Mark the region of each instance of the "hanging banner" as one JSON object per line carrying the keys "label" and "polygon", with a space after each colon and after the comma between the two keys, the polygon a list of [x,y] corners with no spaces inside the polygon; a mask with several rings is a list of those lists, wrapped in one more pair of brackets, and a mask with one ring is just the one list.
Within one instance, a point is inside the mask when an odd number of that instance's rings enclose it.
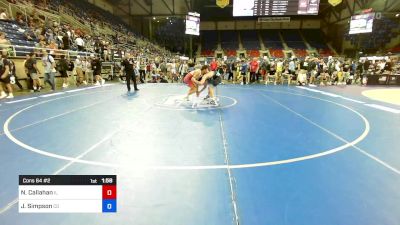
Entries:
{"label": "hanging banner", "polygon": [[216,5],[220,7],[220,8],[224,8],[229,5],[229,0],[216,0]]}
{"label": "hanging banner", "polygon": [[341,0],[328,0],[328,2],[333,6],[337,6],[338,5],[343,1]]}

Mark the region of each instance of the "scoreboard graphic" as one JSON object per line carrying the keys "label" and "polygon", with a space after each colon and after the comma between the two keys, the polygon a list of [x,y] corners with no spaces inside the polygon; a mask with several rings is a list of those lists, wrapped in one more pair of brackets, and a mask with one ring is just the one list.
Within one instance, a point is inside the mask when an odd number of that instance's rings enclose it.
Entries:
{"label": "scoreboard graphic", "polygon": [[320,0],[234,0],[233,5],[233,16],[272,16],[295,15],[318,15]]}
{"label": "scoreboard graphic", "polygon": [[22,213],[117,213],[117,179],[116,175],[19,175],[19,212]]}

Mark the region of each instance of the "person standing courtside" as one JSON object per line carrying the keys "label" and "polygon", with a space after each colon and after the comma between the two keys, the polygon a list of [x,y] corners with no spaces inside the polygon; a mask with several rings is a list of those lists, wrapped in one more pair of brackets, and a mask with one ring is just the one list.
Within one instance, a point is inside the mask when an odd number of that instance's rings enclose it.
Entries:
{"label": "person standing courtside", "polygon": [[67,88],[69,86],[68,77],[68,72],[67,74],[68,66],[68,62],[66,58],[65,59],[65,55],[61,55],[60,57],[61,57],[57,64],[56,65],[57,69],[60,74],[63,81],[62,88]]}
{"label": "person standing courtside", "polygon": [[132,91],[131,90],[130,84],[130,80],[133,80],[134,86],[134,90],[136,91],[140,90],[137,87],[136,76],[134,72],[134,63],[130,57],[130,55],[131,54],[127,53],[124,58],[124,59],[121,64],[126,75],[126,81],[128,92]]}
{"label": "person standing courtside", "polygon": [[218,63],[215,58],[213,58],[211,63],[210,64],[210,70],[212,71],[216,71],[219,65],[218,64]]}
{"label": "person standing courtside", "polygon": [[256,57],[254,57],[252,61],[251,61],[249,65],[250,65],[250,83],[252,83],[256,81],[257,80],[258,82],[257,75],[259,68],[259,64]]}
{"label": "person standing courtside", "polygon": [[[10,64],[8,59],[7,58],[7,51],[3,49],[0,55],[0,99],[6,98],[9,99],[14,97],[13,95],[13,91],[10,78],[11,78],[10,73]],[[8,96],[4,91],[3,86],[8,92]]]}
{"label": "person standing courtside", "polygon": [[76,58],[75,62],[73,63],[75,63],[76,77],[77,75],[76,80],[76,86],[81,86],[79,85],[83,84],[84,79],[83,68],[82,64],[83,64],[80,56],[78,55]]}
{"label": "person standing courtside", "polygon": [[54,58],[50,55],[48,54],[46,50],[43,50],[42,53],[43,53],[42,60],[43,65],[44,69],[44,83],[49,83],[52,91],[55,91],[55,76],[56,70],[55,68],[56,64]]}
{"label": "person standing courtside", "polygon": [[101,85],[101,86],[105,84],[105,80],[101,77],[102,63],[98,55],[96,55],[93,59],[91,65],[91,69],[92,67],[94,77],[96,82],[94,85],[97,86]]}
{"label": "person standing courtside", "polygon": [[41,87],[40,82],[40,77],[39,79],[40,72],[37,67],[37,62],[35,52],[34,54],[33,52],[29,54],[29,58],[27,59],[26,66],[31,78],[33,81],[33,88],[34,92],[40,92]]}

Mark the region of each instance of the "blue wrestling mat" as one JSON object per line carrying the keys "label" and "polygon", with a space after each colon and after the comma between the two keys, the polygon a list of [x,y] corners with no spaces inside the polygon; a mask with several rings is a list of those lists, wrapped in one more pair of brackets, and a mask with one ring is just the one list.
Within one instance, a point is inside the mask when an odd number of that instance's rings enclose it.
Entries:
{"label": "blue wrestling mat", "polygon": [[[2,128],[0,135],[0,174],[0,225],[55,225],[102,224],[125,225],[277,225],[400,225],[400,146],[400,107],[371,100],[359,94],[348,94],[340,88],[321,88],[274,86],[238,86],[218,85],[218,105],[213,105],[203,101],[204,96],[184,101],[187,86],[170,84],[149,84],[140,86],[140,92],[127,94],[125,85],[115,84],[104,87],[79,89],[14,99],[0,104],[0,120]],[[118,212],[113,214],[19,214],[18,209],[18,178],[20,174],[88,175],[95,174],[114,174],[118,176]]]}

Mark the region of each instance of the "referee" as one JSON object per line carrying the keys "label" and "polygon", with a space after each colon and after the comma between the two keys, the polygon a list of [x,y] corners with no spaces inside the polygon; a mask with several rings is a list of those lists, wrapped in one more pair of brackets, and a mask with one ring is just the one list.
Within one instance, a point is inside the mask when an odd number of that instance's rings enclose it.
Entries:
{"label": "referee", "polygon": [[129,53],[125,54],[125,55],[124,59],[121,64],[123,66],[126,76],[126,82],[128,91],[129,93],[131,89],[130,85],[130,81],[132,78],[134,85],[134,90],[136,91],[140,90],[137,87],[136,76],[134,72],[134,64],[131,58]]}

